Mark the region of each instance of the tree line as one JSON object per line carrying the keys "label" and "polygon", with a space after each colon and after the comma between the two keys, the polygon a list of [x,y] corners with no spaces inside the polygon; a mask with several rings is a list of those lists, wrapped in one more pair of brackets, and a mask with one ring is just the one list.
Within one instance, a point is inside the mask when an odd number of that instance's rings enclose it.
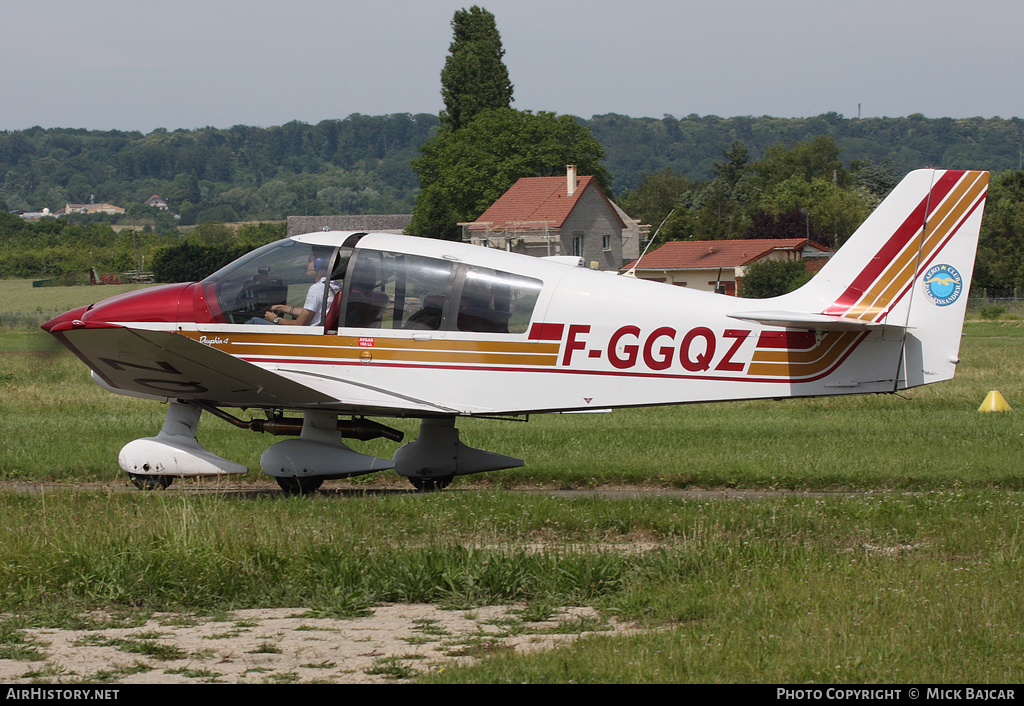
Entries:
{"label": "tree line", "polygon": [[195,281],[201,279],[249,250],[285,237],[286,229],[283,223],[272,222],[243,224],[234,229],[223,223],[209,222],[197,225],[184,234],[131,229],[116,229],[108,223],[95,220],[88,222],[49,218],[28,222],[13,214],[0,212],[0,278],[59,279],[67,278],[70,283],[81,282],[94,267],[100,275],[109,274],[118,277],[129,271],[150,271],[161,282]]}
{"label": "tree line", "polygon": [[[293,122],[278,127],[258,128],[238,125],[228,129],[156,130],[150,133],[36,128],[13,132],[0,132],[0,203],[6,211],[56,210],[68,203],[108,202],[128,209],[124,222],[150,221],[163,229],[206,221],[278,220],[289,214],[378,213],[411,211],[419,185],[409,165],[440,122],[435,115],[407,115],[365,116],[356,114],[342,120],[326,120],[315,125]],[[143,205],[155,193],[166,199],[179,218],[158,220],[154,209]]]}
{"label": "tree line", "polygon": [[[412,164],[441,127],[439,116],[426,114],[356,115],[312,125],[298,122],[267,128],[236,126],[227,129],[157,130],[149,133],[56,128],[0,132],[0,209],[8,211],[56,210],[66,203],[109,202],[129,209],[124,220],[157,224],[155,210],[141,205],[155,193],[165,198],[181,218],[161,221],[164,229],[206,221],[280,220],[286,216],[362,213],[411,213],[421,186]],[[896,175],[927,166],[985,169],[998,173],[1021,168],[1024,119],[952,119],[919,117],[854,119],[828,114],[809,118],[687,116],[656,119],[609,115],[591,117],[559,116],[593,138],[604,151],[600,164],[609,176],[609,190],[615,194],[638,187],[645,179],[668,170],[692,180],[710,179],[721,156],[735,141],[743,144],[755,162],[776,145],[790,145],[829,136],[842,151],[843,163],[887,163]]]}

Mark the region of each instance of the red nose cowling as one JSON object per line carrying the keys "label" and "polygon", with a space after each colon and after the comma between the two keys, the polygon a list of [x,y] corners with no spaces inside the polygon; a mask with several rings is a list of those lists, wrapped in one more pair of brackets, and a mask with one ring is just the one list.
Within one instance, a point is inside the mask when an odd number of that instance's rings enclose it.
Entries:
{"label": "red nose cowling", "polygon": [[41,325],[44,330],[53,334],[77,328],[105,328],[133,322],[152,322],[173,323],[179,321],[196,321],[196,309],[200,304],[192,305],[196,293],[189,291],[198,286],[194,283],[183,283],[158,286],[114,296],[92,305],[72,310],[54,318]]}

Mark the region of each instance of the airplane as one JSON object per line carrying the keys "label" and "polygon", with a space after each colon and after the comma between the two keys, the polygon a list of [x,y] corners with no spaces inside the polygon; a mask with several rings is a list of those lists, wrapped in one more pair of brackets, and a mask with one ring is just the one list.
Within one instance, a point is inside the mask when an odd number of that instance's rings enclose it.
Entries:
{"label": "airplane", "polygon": [[[463,417],[520,418],[535,414],[765,398],[789,398],[896,392],[954,377],[989,176],[985,171],[925,169],[909,173],[805,286],[769,300],[743,299],[588,269],[576,258],[537,258],[465,243],[380,233],[325,231],[293,236],[254,250],[199,282],[161,285],[116,296],[57,316],[42,326],[90,367],[94,381],[113,393],[162,401],[169,406],[159,434],[129,442],[119,452],[119,465],[139,488],[166,488],[174,478],[245,473],[249,468],[211,453],[196,438],[203,411],[243,429],[292,437],[274,443],[261,455],[260,467],[288,493],[313,493],[324,481],[393,469],[420,490],[443,489],[455,476],[523,466],[521,459],[470,447],[460,440],[456,420]],[[344,439],[404,441],[403,432],[371,418],[420,418],[418,437],[396,449],[391,460],[356,452]],[[242,419],[231,409],[253,410],[266,418]]]}

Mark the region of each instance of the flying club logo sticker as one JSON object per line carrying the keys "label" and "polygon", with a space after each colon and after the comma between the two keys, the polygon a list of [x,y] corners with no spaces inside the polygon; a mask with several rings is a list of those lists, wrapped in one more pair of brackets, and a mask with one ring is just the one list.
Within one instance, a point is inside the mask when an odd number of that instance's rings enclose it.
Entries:
{"label": "flying club logo sticker", "polygon": [[925,274],[923,282],[925,292],[929,299],[938,306],[948,306],[957,300],[962,292],[963,286],[961,274],[953,266],[942,264],[931,267]]}

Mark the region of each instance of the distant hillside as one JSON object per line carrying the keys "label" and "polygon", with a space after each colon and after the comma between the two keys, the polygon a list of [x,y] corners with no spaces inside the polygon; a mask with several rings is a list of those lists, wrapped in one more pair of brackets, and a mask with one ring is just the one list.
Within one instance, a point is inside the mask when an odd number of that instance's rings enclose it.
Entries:
{"label": "distant hillside", "polygon": [[128,218],[149,217],[154,210],[142,204],[156,193],[163,197],[185,225],[208,220],[226,221],[282,219],[285,215],[320,215],[357,212],[410,212],[419,184],[409,164],[439,124],[436,115],[402,115],[374,116],[355,115],[312,125],[296,122],[266,129],[238,125],[229,129],[159,130],[150,133],[37,128],[0,134],[0,203],[6,210],[53,210],[67,203],[110,202],[129,209]]}
{"label": "distant hillside", "polygon": [[[142,204],[155,193],[167,199],[180,221],[164,216],[165,225],[282,218],[288,215],[410,212],[419,188],[409,164],[439,125],[437,116],[402,114],[370,117],[356,114],[342,120],[324,121],[315,125],[296,122],[269,128],[238,126],[228,129],[158,130],[151,133],[37,128],[0,134],[0,206],[6,210],[55,210],[67,203],[109,202],[127,208],[126,220],[153,218],[154,210]],[[615,193],[637,187],[645,176],[669,169],[693,179],[709,179],[714,165],[735,140],[744,143],[755,160],[772,144],[805,141],[821,135],[831,136],[842,149],[844,161],[867,160],[879,165],[889,160],[892,172],[900,174],[922,166],[987,169],[996,172],[1021,168],[1023,119],[932,119],[923,117],[851,119],[832,113],[811,118],[686,116],[657,119],[604,115],[578,121],[590,127],[603,146]]]}
{"label": "distant hillside", "polygon": [[759,159],[766,148],[776,144],[808,141],[818,136],[830,136],[843,150],[841,156],[847,164],[860,160],[881,164],[890,159],[892,172],[901,175],[916,168],[927,167],[984,169],[998,172],[1021,167],[1024,118],[930,119],[918,114],[903,118],[846,119],[835,112],[811,118],[734,117],[730,118],[691,115],[684,118],[641,119],[615,115],[595,116],[586,123],[607,152],[606,166],[612,174],[616,192],[639,185],[641,175],[658,173],[670,167],[675,173],[701,180],[711,178],[713,163],[722,161],[723,152],[736,140],[747,146],[751,160]]}

